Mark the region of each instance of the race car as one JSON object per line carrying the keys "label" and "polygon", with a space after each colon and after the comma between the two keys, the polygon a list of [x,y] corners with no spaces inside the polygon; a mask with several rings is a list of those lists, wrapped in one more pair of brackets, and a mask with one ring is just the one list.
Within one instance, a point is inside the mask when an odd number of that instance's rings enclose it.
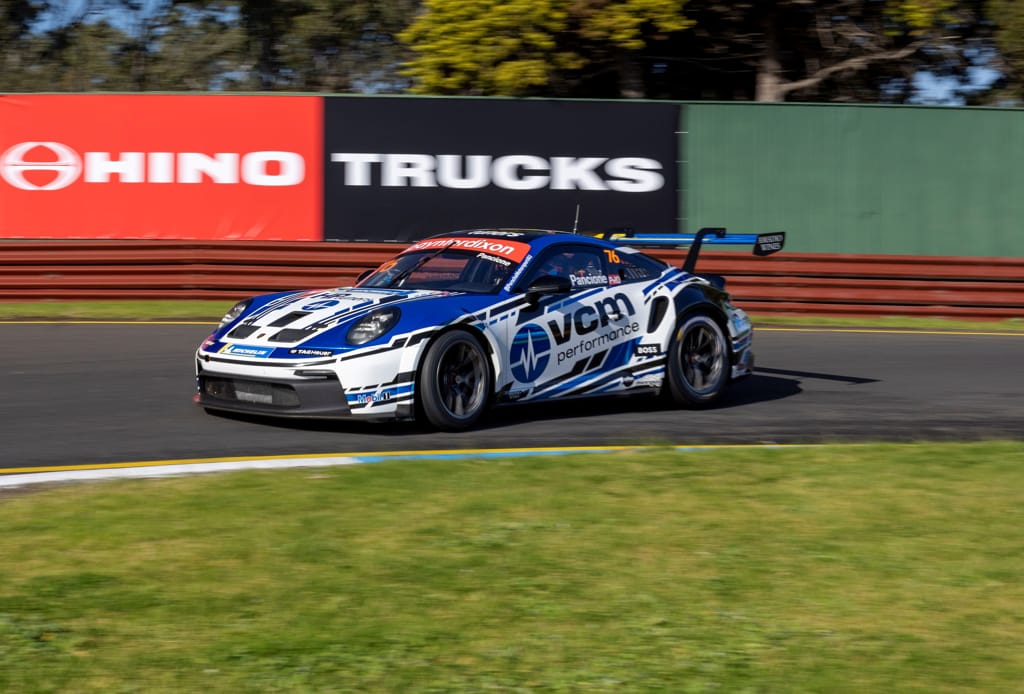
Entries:
{"label": "race car", "polygon": [[[286,292],[252,297],[233,306],[195,352],[196,403],[207,410],[288,417],[359,418],[370,420],[420,419],[443,431],[471,428],[492,405],[621,394],[660,394],[684,407],[705,407],[717,401],[731,382],[752,373],[752,325],[746,313],[734,305],[720,276],[701,274],[694,269],[703,243],[753,244],[755,255],[771,254],[783,248],[785,234],[729,235],[721,228],[707,228],[691,235],[602,234],[597,236],[549,230],[480,229],[441,234],[414,243],[348,288]],[[682,267],[674,267],[639,250],[649,246],[690,247]]]}

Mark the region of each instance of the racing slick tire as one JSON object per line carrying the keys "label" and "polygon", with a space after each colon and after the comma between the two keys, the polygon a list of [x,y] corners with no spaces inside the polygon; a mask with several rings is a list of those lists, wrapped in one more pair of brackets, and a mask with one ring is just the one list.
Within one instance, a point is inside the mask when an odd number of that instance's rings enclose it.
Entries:
{"label": "racing slick tire", "polygon": [[667,393],[676,404],[694,408],[707,407],[719,398],[728,384],[730,364],[728,343],[721,327],[712,317],[704,313],[696,313],[685,317],[674,334],[669,346],[667,372]]}
{"label": "racing slick tire", "polygon": [[453,330],[438,337],[429,347],[423,361],[418,391],[420,408],[427,421],[439,429],[447,431],[456,431],[465,429],[477,422],[487,409],[491,397],[493,380],[487,355],[479,341],[471,334],[463,330]]}

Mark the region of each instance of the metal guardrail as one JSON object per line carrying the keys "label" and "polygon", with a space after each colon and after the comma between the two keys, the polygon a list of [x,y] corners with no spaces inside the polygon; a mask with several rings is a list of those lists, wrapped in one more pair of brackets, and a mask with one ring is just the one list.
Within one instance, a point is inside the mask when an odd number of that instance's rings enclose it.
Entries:
{"label": "metal guardrail", "polygon": [[[351,285],[362,270],[375,267],[402,248],[403,244],[372,243],[137,241],[11,241],[0,243],[0,301],[136,299],[222,299],[226,302],[261,292]],[[697,271],[724,275],[737,304],[754,314],[801,313],[811,315],[899,315],[998,318],[1024,317],[1024,259],[837,255],[785,253],[762,259],[736,253],[706,251],[701,256]],[[683,261],[684,251],[660,250],[651,253],[678,266]]]}

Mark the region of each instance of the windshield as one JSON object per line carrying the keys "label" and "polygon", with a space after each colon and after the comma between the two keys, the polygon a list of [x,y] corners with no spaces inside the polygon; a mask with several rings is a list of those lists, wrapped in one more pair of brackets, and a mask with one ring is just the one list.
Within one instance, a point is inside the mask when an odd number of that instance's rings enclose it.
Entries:
{"label": "windshield", "polygon": [[498,291],[519,263],[492,254],[441,247],[437,249],[408,252],[386,262],[359,283],[358,287],[379,288],[423,289],[475,293],[492,293]]}

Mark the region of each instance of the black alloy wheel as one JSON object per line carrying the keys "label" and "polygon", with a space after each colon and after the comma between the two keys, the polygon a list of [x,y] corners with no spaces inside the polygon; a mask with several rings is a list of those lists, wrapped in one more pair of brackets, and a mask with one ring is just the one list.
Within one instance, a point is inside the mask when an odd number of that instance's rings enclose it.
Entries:
{"label": "black alloy wheel", "polygon": [[705,407],[717,400],[724,391],[729,379],[730,360],[727,340],[722,329],[714,319],[703,313],[687,316],[674,335],[670,344],[668,359],[668,390],[671,397],[677,404],[692,407]]}
{"label": "black alloy wheel", "polygon": [[430,345],[424,358],[419,386],[421,410],[426,419],[437,428],[448,431],[455,431],[469,428],[485,413],[491,397],[492,385],[491,370],[486,353],[480,342],[471,334],[461,329],[442,334]]}

